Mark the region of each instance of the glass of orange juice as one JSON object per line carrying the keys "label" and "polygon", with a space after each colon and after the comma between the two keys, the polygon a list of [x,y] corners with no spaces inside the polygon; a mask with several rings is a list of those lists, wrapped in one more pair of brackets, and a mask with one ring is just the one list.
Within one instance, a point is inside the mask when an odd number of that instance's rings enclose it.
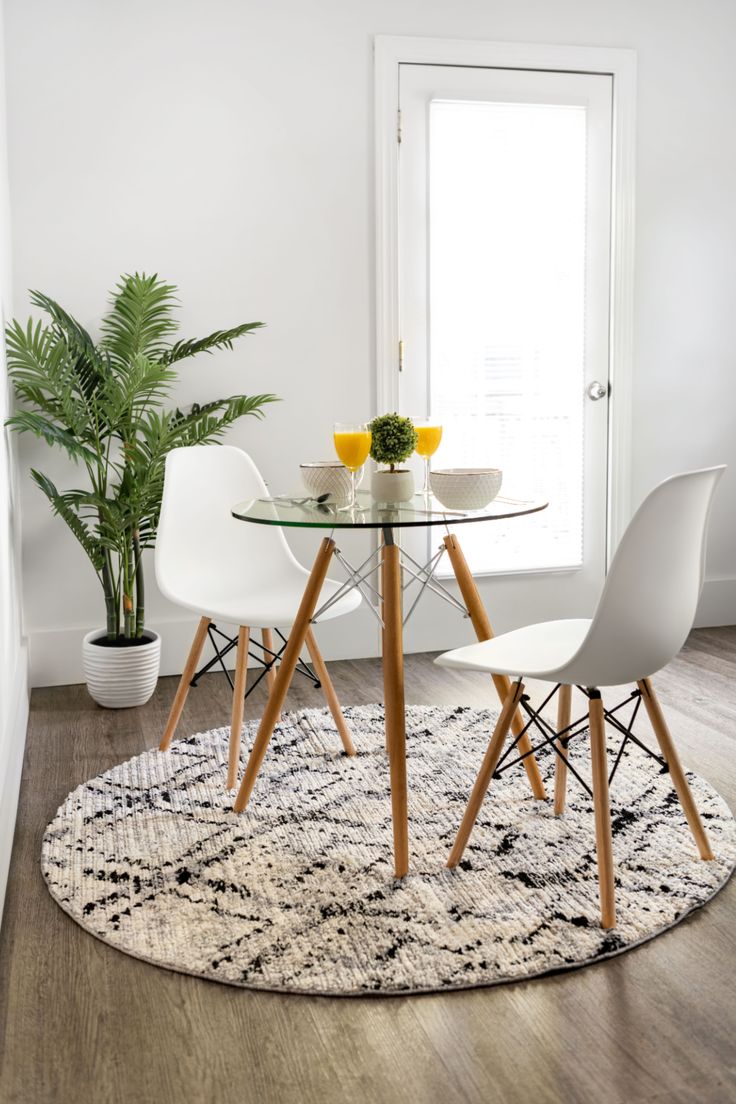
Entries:
{"label": "glass of orange juice", "polygon": [[420,493],[426,496],[430,494],[429,476],[430,470],[430,459],[437,450],[440,444],[443,432],[442,427],[436,419],[428,418],[412,418],[418,439],[415,451],[424,460],[424,486]]}
{"label": "glass of orange juice", "polygon": [[366,461],[370,452],[371,442],[371,432],[366,423],[334,423],[334,444],[339,459],[351,473],[351,491],[350,502],[342,509],[349,510],[356,509],[356,479],[357,473]]}

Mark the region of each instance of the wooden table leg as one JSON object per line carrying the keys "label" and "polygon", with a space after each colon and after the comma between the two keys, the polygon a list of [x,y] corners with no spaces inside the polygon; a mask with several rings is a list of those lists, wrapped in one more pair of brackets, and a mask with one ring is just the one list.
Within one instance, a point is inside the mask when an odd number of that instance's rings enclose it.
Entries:
{"label": "wooden table leg", "polygon": [[[386,622],[385,601],[387,561],[383,558],[383,545],[381,551],[381,568],[378,574],[380,596],[379,611],[382,623],[381,636],[381,655],[384,656],[386,651],[386,641],[385,626]],[[385,745],[386,753],[390,758],[390,750],[388,728],[386,725],[385,738]],[[403,624],[402,626],[402,637],[403,635]]]}
{"label": "wooden table leg", "polygon": [[[494,635],[485,609],[473,577],[456,536],[448,533],[444,540],[456,579],[478,640],[482,641],[491,639]],[[531,741],[527,732],[518,742],[519,753],[527,756],[523,761],[534,797],[541,800],[546,800],[547,796],[536,759],[533,754],[527,754],[531,749]],[[492,679],[502,706],[507,699],[511,685],[510,679],[504,675],[493,674]],[[515,738],[525,726],[521,713],[517,708],[511,727]],[[521,677],[525,672],[517,672]]]}
{"label": "wooden table leg", "polygon": [[335,542],[330,538],[324,538],[316,557],[285,649],[259,727],[233,808],[238,814],[246,808],[274,728],[278,721],[320,594],[335,548]]}
{"label": "wooden table leg", "polygon": [[392,529],[384,529],[384,542],[382,550],[382,591],[384,630],[383,637],[383,668],[386,736],[389,753],[395,876],[400,879],[408,873],[409,859],[405,731],[405,711],[403,653],[402,596],[400,549],[394,542]]}
{"label": "wooden table leg", "polygon": [[460,862],[502,752],[504,743],[510,727],[512,718],[524,689],[523,684],[518,681],[513,684],[500,713],[472,791],[447,863],[447,868],[454,868]]}

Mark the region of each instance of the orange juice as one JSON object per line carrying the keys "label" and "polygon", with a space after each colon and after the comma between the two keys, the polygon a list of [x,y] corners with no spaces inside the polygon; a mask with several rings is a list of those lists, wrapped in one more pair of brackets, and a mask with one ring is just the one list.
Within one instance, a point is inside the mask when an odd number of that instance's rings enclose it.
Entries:
{"label": "orange juice", "polygon": [[367,431],[335,431],[334,436],[334,442],[337,455],[346,468],[352,471],[356,470],[364,464],[368,457],[371,445],[371,433]]}
{"label": "orange juice", "polygon": [[442,426],[438,425],[416,425],[415,428],[418,436],[418,440],[415,452],[422,457],[428,457],[432,456],[439,446],[442,435]]}

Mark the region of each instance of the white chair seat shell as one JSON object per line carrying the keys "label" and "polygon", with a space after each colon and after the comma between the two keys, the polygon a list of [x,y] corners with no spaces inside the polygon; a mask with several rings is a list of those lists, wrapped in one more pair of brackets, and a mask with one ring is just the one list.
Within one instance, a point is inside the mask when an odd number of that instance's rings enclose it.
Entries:
{"label": "white chair seat shell", "polygon": [[556,673],[568,664],[582,646],[591,625],[590,619],[566,619],[532,624],[485,641],[458,648],[439,657],[436,662],[440,665],[457,669],[489,671],[514,677],[524,676],[556,681]]}
{"label": "white chair seat shell", "polygon": [[[253,587],[245,584],[241,588],[227,580],[221,585],[214,579],[201,596],[190,592],[185,600],[179,593],[175,599],[177,604],[218,621],[258,628],[278,628],[287,629],[293,624],[310,573],[299,567],[287,578],[282,576],[270,586],[254,591]],[[360,593],[354,590],[340,598],[319,618],[318,623],[352,612],[361,604]],[[343,583],[328,578],[323,585],[318,605],[323,604],[339,590]]]}

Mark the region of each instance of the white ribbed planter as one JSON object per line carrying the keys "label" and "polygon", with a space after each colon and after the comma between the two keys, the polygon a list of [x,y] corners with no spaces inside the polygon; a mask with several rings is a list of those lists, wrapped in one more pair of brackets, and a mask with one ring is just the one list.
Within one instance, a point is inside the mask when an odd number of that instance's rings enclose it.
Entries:
{"label": "white ribbed planter", "polygon": [[371,479],[371,494],[377,501],[392,504],[408,501],[414,496],[414,479],[413,474],[410,470],[400,469],[393,471],[379,469],[373,472]]}
{"label": "white ribbed planter", "polygon": [[87,634],[83,642],[83,670],[89,693],[99,705],[109,708],[126,708],[145,704],[151,697],[156,685],[159,671],[161,642],[159,635],[147,629],[144,634],[150,643],[131,647],[106,647],[95,645],[93,641],[105,638],[106,631],[97,629]]}

